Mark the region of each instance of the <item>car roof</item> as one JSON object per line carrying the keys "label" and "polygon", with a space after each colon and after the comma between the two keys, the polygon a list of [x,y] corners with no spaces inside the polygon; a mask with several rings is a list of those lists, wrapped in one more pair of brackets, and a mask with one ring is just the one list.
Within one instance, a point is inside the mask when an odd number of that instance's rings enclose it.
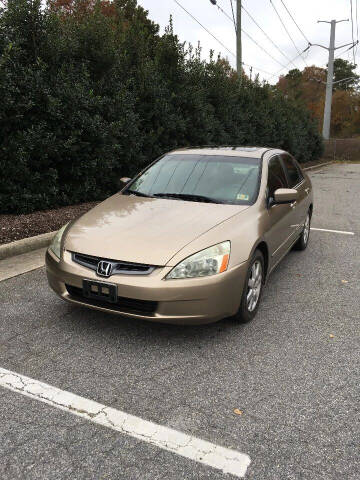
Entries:
{"label": "car roof", "polygon": [[168,153],[171,154],[187,154],[192,155],[196,154],[207,155],[217,155],[232,156],[252,158],[260,158],[267,150],[273,150],[268,147],[262,147],[240,146],[211,146],[207,147],[193,147],[177,149]]}

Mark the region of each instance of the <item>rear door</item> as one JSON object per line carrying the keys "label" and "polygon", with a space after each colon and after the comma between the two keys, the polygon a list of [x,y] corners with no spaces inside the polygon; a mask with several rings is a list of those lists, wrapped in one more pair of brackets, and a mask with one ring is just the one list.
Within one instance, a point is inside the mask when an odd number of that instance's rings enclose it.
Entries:
{"label": "rear door", "polygon": [[[271,266],[277,263],[286,252],[290,246],[293,233],[294,213],[293,207],[289,204],[279,204],[268,207],[268,216],[269,224],[267,232],[265,236],[269,248],[271,259]],[[279,188],[288,188],[288,181],[280,155],[276,155],[270,158],[268,166],[267,199],[268,205],[271,198],[273,198],[275,190]]]}
{"label": "rear door", "polygon": [[304,223],[306,217],[308,206],[307,198],[308,194],[308,190],[306,187],[306,183],[303,175],[296,161],[289,154],[285,153],[281,155],[288,181],[289,188],[296,189],[298,193],[298,197],[296,201],[293,206],[294,212],[294,226],[293,224],[294,235],[300,231]]}

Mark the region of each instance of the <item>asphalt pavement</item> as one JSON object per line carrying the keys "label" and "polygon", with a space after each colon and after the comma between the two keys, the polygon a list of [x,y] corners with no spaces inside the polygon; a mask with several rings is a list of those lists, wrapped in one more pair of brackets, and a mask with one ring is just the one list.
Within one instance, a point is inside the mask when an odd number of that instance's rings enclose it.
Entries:
{"label": "asphalt pavement", "polygon": [[[360,476],[359,434],[360,304],[360,164],[334,164],[310,173],[316,194],[312,227],[355,233],[351,235],[315,230],[311,232],[308,249],[303,252],[291,251],[272,274],[263,296],[261,308],[253,322],[243,326],[229,320],[202,327],[169,326],[122,318],[70,305],[57,298],[48,287],[44,267],[0,282],[0,367],[180,432],[248,455],[252,459],[245,476],[249,480],[358,480]],[[96,423],[17,392],[0,387],[0,478],[11,479],[175,480],[237,478],[220,470]]]}

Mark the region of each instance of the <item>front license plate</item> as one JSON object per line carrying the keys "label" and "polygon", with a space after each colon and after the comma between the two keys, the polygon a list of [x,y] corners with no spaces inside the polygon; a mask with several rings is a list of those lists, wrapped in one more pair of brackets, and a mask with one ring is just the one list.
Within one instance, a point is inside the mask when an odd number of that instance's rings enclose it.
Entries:
{"label": "front license plate", "polygon": [[89,280],[83,280],[83,293],[86,298],[97,300],[105,301],[111,303],[117,303],[117,286],[114,284],[107,283]]}

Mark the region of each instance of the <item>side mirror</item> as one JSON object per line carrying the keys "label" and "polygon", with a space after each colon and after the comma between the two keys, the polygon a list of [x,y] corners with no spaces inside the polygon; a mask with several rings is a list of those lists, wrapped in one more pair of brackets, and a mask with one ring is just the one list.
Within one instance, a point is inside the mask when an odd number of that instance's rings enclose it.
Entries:
{"label": "side mirror", "polygon": [[123,177],[121,178],[120,179],[120,183],[124,185],[128,184],[132,179],[128,177]]}
{"label": "side mirror", "polygon": [[286,204],[291,203],[297,200],[298,196],[298,194],[297,190],[293,189],[279,188],[281,189],[277,189],[274,193],[274,198],[271,203],[271,205],[282,204]]}

